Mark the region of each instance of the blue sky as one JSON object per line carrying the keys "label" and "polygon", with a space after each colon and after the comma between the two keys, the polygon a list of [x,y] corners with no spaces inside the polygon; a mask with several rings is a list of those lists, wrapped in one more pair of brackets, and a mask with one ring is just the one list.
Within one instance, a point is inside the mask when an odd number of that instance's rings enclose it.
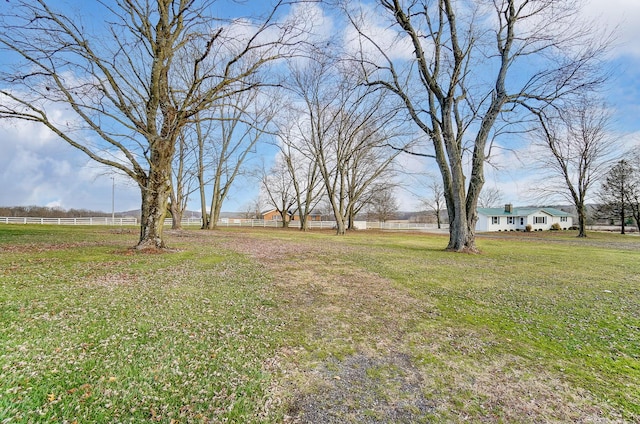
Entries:
{"label": "blue sky", "polygon": [[[30,123],[0,121],[0,206],[36,205],[111,211],[113,186],[115,185],[115,211],[137,209],[140,205],[140,194],[138,188],[128,180],[88,160],[86,156],[50,134],[47,130]],[[611,55],[609,65],[615,71],[608,85],[608,98],[615,111],[613,130],[627,147],[640,144],[640,42],[640,0],[590,0],[583,12],[594,19],[597,23],[611,27],[617,26],[617,44]],[[498,170],[487,169],[487,185],[499,188],[503,194],[503,201],[518,204],[530,203],[524,189],[535,182],[536,175],[520,169],[517,163]],[[240,181],[222,209],[226,211],[241,210],[258,195],[257,182]],[[412,193],[403,191],[397,194],[402,209],[412,209],[417,206],[416,197]],[[405,167],[417,170],[428,166],[407,157]],[[190,209],[197,210],[198,199],[194,198],[190,203]],[[267,153],[264,158],[267,162],[272,159]],[[331,26],[328,19],[326,25]]]}

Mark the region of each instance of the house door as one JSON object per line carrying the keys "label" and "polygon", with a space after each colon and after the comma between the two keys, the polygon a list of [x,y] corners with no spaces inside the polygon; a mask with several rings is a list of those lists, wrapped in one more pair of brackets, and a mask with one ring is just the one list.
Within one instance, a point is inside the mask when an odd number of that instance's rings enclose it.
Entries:
{"label": "house door", "polygon": [[520,226],[524,226],[524,217],[520,217]]}

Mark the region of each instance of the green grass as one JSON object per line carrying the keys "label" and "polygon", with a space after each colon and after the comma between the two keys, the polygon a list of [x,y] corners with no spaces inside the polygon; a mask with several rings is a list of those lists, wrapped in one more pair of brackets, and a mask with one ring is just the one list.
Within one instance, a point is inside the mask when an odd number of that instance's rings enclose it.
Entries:
{"label": "green grass", "polygon": [[101,227],[63,227],[0,225],[0,423],[57,422],[282,422],[287,414],[304,422],[636,422],[640,417],[640,237],[590,233],[586,240],[578,240],[573,232],[521,233],[478,237],[481,255],[444,253],[447,239],[438,235],[360,232],[340,238],[325,232],[302,233],[291,230],[226,230],[211,232],[192,230],[167,235],[172,253],[142,254],[127,249],[136,242],[137,230],[115,231]]}
{"label": "green grass", "polygon": [[[463,356],[481,363],[492,357],[513,354],[533,368],[550,372],[573,386],[585,389],[598,400],[611,405],[627,419],[640,417],[640,297],[637,292],[640,285],[640,239],[624,249],[607,247],[607,241],[619,241],[619,237],[591,235],[605,247],[577,245],[574,239],[565,239],[572,244],[543,244],[529,241],[481,240],[479,244],[485,254],[472,256],[452,256],[435,252],[419,254],[411,246],[398,247],[403,241],[394,239],[393,253],[369,253],[358,260],[369,262],[369,268],[391,278],[410,290],[414,296],[435,303],[438,313],[437,326],[447,328],[454,333],[471,334],[470,347],[454,343],[445,347],[447,357]],[[434,322],[422,322],[428,329]],[[414,349],[416,355],[420,356],[420,349]]]}
{"label": "green grass", "polygon": [[173,243],[180,251],[168,254],[140,255],[126,249],[134,244],[135,236],[115,234],[103,229],[79,229],[1,226],[0,285],[0,422],[90,422],[201,421],[262,422],[265,392],[269,380],[262,362],[272,354],[278,331],[265,314],[267,299],[260,294],[268,277],[254,264],[211,243],[193,248],[187,244]]}

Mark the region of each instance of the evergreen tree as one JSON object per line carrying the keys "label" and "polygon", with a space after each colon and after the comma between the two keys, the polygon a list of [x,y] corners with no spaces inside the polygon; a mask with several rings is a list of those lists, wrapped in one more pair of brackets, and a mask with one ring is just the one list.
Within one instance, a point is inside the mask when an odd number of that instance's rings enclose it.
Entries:
{"label": "evergreen tree", "polygon": [[640,217],[637,213],[638,209],[638,201],[640,185],[638,183],[638,170],[633,168],[629,162],[623,159],[617,162],[607,173],[599,193],[601,201],[601,204],[598,210],[598,216],[621,221],[621,234],[625,234],[625,226],[629,218],[634,218],[637,225]]}

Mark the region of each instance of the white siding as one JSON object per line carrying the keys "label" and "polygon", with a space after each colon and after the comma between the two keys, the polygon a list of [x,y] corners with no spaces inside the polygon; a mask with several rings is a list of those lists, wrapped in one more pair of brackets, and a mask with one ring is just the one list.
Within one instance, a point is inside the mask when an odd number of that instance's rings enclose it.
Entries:
{"label": "white siding", "polygon": [[[567,221],[562,221],[563,217],[557,216],[553,216],[543,210],[538,210],[526,216],[505,216],[507,215],[497,216],[499,219],[499,224],[492,224],[492,218],[497,215],[485,215],[479,212],[478,221],[476,225],[476,231],[480,232],[503,231],[524,231],[527,225],[531,225],[533,231],[545,230],[549,230],[553,224],[557,222],[563,230],[572,227],[572,216],[565,217]],[[509,223],[509,218],[513,218],[512,224]]]}

